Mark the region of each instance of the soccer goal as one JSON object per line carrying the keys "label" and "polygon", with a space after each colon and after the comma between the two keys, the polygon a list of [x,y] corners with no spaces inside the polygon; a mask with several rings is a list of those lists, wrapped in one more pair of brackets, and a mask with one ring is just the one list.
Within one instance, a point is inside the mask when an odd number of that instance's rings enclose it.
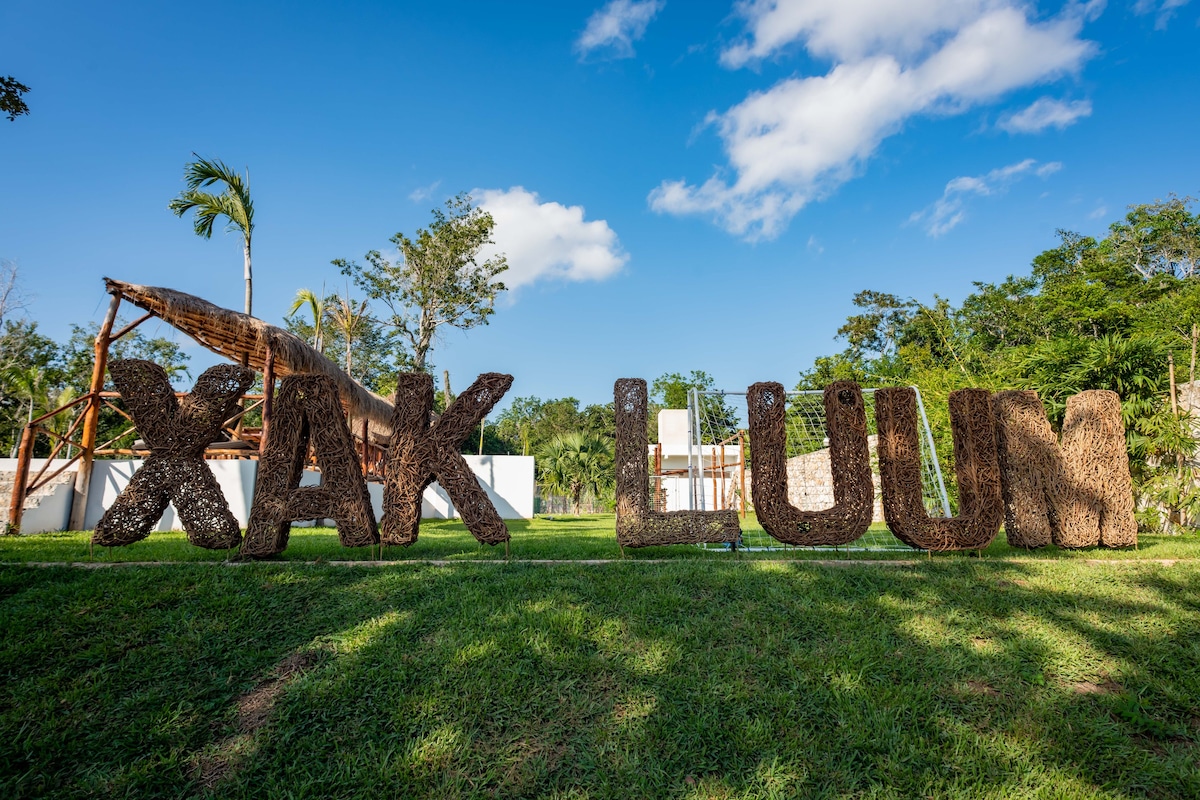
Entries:
{"label": "soccer goal", "polygon": [[[752,511],[751,484],[754,459],[745,430],[748,417],[745,392],[733,392],[692,390],[689,397],[686,476],[682,470],[655,470],[660,474],[654,488],[661,507],[697,510],[735,509],[741,512]],[[821,510],[835,505],[823,396],[820,390],[788,392],[786,457],[789,502],[801,510]],[[882,550],[909,549],[885,528],[882,508],[874,411],[875,389],[863,389],[874,490],[873,526],[865,535],[850,545],[838,549]],[[923,499],[930,516],[950,517],[952,512],[920,390],[916,390],[920,432]],[[792,547],[776,541],[755,524],[743,524],[743,547],[750,549],[783,549]]]}

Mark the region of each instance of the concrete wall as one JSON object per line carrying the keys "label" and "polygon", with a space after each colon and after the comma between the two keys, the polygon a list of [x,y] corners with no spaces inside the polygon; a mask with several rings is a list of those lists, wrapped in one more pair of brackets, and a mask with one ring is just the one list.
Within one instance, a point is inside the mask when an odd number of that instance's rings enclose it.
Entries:
{"label": "concrete wall", "polygon": [[[463,456],[503,519],[533,518],[534,457],[512,456],[469,456]],[[233,514],[241,526],[245,527],[249,518],[258,463],[254,460],[208,460],[207,464],[214,473]],[[142,465],[143,460],[96,460],[85,520],[86,528],[91,529],[129,481],[134,471]],[[448,519],[458,516],[441,487],[435,482],[423,494],[422,518]],[[182,527],[173,507],[169,507],[154,530],[177,530]],[[383,486],[372,482],[368,486],[377,520],[382,518]],[[313,486],[319,484],[319,472],[307,470],[301,481],[301,486]]]}
{"label": "concrete wall", "polygon": [[[27,498],[22,516],[21,533],[28,534],[65,530],[69,522],[70,507],[72,502],[75,473],[73,469],[61,474],[50,483]],[[12,481],[15,477],[18,460],[14,458],[0,458],[0,474],[4,479],[0,481],[4,488],[0,492],[0,520],[6,523]],[[31,459],[30,477],[34,476],[46,464],[47,459]],[[55,459],[47,470],[47,474],[66,464],[67,459]]]}
{"label": "concrete wall", "polygon": [[[120,491],[125,488],[134,472],[145,462],[141,459],[126,460],[95,460],[85,515],[85,529],[93,529],[104,512],[115,500]],[[205,462],[214,474],[231,511],[241,527],[245,527],[248,522],[258,462],[251,460],[209,460]],[[155,527],[156,531],[177,530],[182,528],[173,506],[169,506]]]}

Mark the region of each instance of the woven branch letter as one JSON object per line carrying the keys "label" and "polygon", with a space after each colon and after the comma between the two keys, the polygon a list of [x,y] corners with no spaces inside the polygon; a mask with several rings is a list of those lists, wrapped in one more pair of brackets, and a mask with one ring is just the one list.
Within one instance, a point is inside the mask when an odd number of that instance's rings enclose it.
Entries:
{"label": "woven branch letter", "polygon": [[1032,549],[1050,544],[1056,523],[1051,485],[1061,479],[1062,463],[1056,435],[1051,428],[1038,395],[1033,391],[999,391],[992,398],[999,461],[1005,510],[1005,535],[1010,546]]}
{"label": "woven branch letter", "polygon": [[741,534],[735,510],[656,512],[649,509],[649,483],[647,417],[647,385],[643,379],[618,379],[614,388],[616,434],[615,457],[616,481],[616,531],[619,545],[631,547],[678,544],[719,543],[736,543]]}
{"label": "woven branch letter", "polygon": [[1060,547],[1076,548],[1089,546],[1124,547],[1137,545],[1137,528],[1120,398],[1115,392],[1104,390],[1087,390],[1068,399],[1062,433],[1062,478],[1053,485],[1052,494],[1058,524],[1053,542]]}
{"label": "woven branch letter", "polygon": [[1137,531],[1130,474],[1119,397],[1111,391],[1089,390],[1068,399],[1061,448],[1035,391],[998,392],[993,401],[1005,504],[1006,534],[1011,546],[1034,548],[1053,542],[1060,547],[1075,548],[1094,546],[1123,547],[1137,544]]}
{"label": "woven branch letter", "polygon": [[231,365],[213,366],[200,376],[191,394],[178,403],[164,368],[149,361],[129,359],[110,362],[109,371],[135,425],[151,453],[95,527],[92,541],[103,546],[127,545],[147,537],[169,503],[173,504],[192,544],[211,549],[224,549],[238,545],[242,533],[214,476],[203,460],[204,449],[216,438],[225,420],[233,413],[239,397],[253,384],[254,372]]}
{"label": "woven branch letter", "polygon": [[[260,460],[254,499],[245,540],[240,552],[244,556],[259,558],[278,554],[286,548],[292,521],[331,518],[335,520],[341,545],[348,547],[360,547],[377,543],[379,538],[367,488],[343,413],[336,385],[330,376],[311,375],[290,375],[282,381],[275,400],[264,453]],[[299,488],[310,440],[323,478],[323,486]]]}
{"label": "woven branch letter", "polygon": [[959,517],[930,519],[922,502],[920,457],[915,392],[910,388],[885,388],[875,392],[877,426],[879,434],[879,460],[885,518],[893,534],[912,547],[930,550],[980,549],[987,546],[998,533],[1003,517],[1003,503],[989,392],[981,389],[963,389],[950,393],[949,403],[960,511]]}
{"label": "woven branch letter", "polygon": [[785,543],[805,546],[846,544],[862,536],[870,526],[874,509],[864,401],[860,387],[854,381],[837,381],[823,390],[835,504],[829,509],[818,511],[802,511],[789,503],[787,493],[786,436],[786,398],[784,387],[778,383],[756,383],[748,388],[749,431],[754,463],[751,479],[753,501],[758,520],[768,534]]}
{"label": "woven branch letter", "polygon": [[384,516],[381,527],[383,544],[409,546],[418,539],[423,492],[435,479],[446,492],[467,529],[482,543],[493,545],[510,540],[509,530],[459,451],[459,447],[511,387],[512,375],[486,373],[478,377],[468,390],[456,398],[431,428],[430,421],[433,405],[433,378],[425,373],[399,374],[391,423],[393,432],[385,473]]}

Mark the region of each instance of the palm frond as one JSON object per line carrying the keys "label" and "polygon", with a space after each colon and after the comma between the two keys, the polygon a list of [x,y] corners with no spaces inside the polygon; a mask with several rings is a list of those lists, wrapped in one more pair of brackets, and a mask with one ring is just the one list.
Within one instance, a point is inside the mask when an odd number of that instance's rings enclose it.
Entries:
{"label": "palm frond", "polygon": [[[206,214],[223,215],[229,218],[231,229],[239,229],[248,240],[253,228],[253,203],[250,195],[248,176],[244,177],[219,160],[209,160],[197,156],[197,160],[186,165],[184,177],[186,189],[170,203],[169,208],[179,217],[194,208],[207,208]],[[211,235],[212,222],[208,220],[203,227],[208,233],[202,232],[202,226],[197,222],[196,232],[206,238]],[[220,183],[225,186],[225,191],[218,195],[201,189]]]}

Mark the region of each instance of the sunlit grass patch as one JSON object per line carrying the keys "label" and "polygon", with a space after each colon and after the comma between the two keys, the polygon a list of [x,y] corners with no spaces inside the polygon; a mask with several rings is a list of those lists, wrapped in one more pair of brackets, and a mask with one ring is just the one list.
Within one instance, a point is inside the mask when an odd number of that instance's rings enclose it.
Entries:
{"label": "sunlit grass patch", "polygon": [[[304,796],[790,797],[1200,796],[1200,563],[1093,564],[1071,559],[934,558],[906,566],[818,566],[793,560],[759,561],[734,558],[603,564],[408,564],[376,570],[287,563],[105,570],[0,568],[0,669],[7,687],[0,705],[0,796],[196,796]],[[246,697],[270,699],[250,734],[241,727]],[[311,653],[295,677],[280,682],[280,664]]]}

